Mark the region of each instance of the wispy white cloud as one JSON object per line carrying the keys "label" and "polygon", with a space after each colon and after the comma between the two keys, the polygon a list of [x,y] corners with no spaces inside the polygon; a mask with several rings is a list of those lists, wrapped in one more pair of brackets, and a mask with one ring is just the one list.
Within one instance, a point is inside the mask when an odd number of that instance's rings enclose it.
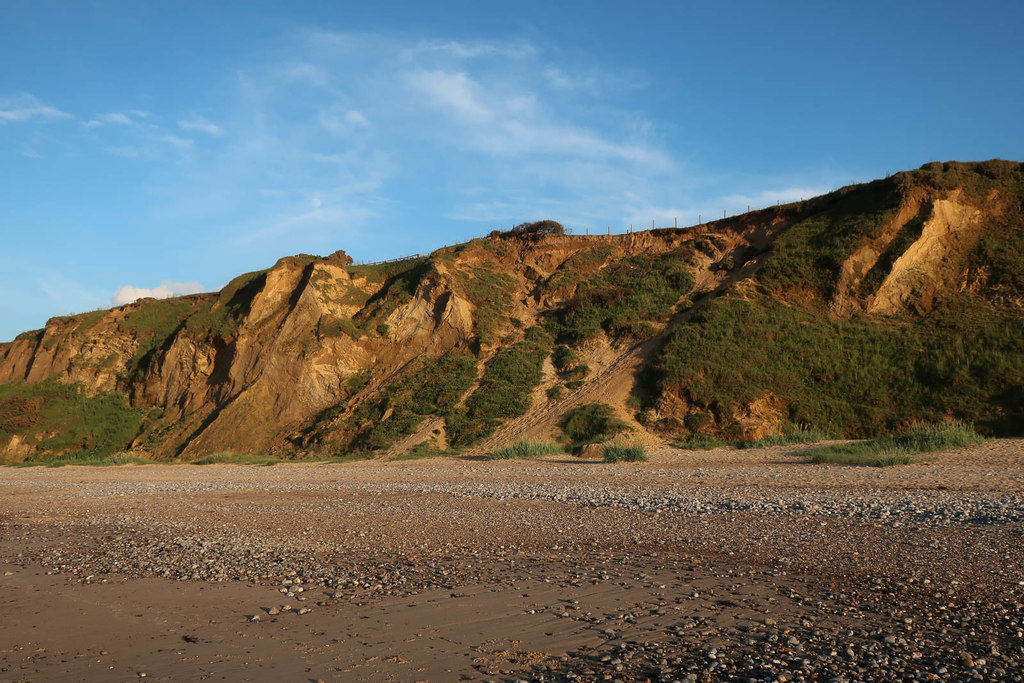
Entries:
{"label": "wispy white cloud", "polygon": [[320,125],[334,135],[340,137],[352,135],[356,130],[367,127],[371,124],[364,114],[358,110],[350,109],[342,105],[334,105],[320,112],[318,118]]}
{"label": "wispy white cloud", "polygon": [[148,133],[136,139],[134,144],[112,144],[106,145],[101,149],[110,154],[127,159],[149,161],[158,161],[166,158],[168,149],[176,151],[185,156],[192,151],[194,146],[193,140],[169,134],[165,134],[158,128],[153,134]]}
{"label": "wispy white cloud", "polygon": [[140,157],[140,152],[138,148],[129,146],[107,146],[105,149],[108,153],[128,159],[135,159]]}
{"label": "wispy white cloud", "polygon": [[129,285],[123,286],[116,290],[111,299],[112,304],[116,306],[134,302],[139,299],[148,297],[161,299],[203,292],[202,286],[196,281],[185,282],[181,283],[164,280],[159,286],[151,288],[142,288]]}
{"label": "wispy white cloud", "polygon": [[[585,220],[614,216],[621,220],[631,205],[651,204],[664,192],[687,186],[686,170],[660,141],[661,129],[610,93],[629,90],[646,79],[620,70],[604,71],[592,65],[583,71],[556,63],[538,46],[524,41],[473,41],[423,40],[412,43],[392,36],[314,32],[308,38],[309,49],[298,62],[316,66],[336,89],[328,91],[335,101],[317,111],[317,124],[350,148],[312,150],[305,157],[320,164],[334,166],[347,176],[370,149],[402,160],[398,166],[404,174],[421,173],[415,182],[437,187],[431,200],[449,204],[442,212],[448,217],[475,222],[528,217],[538,211]],[[429,159],[459,159],[456,171],[436,178]],[[374,123],[373,129],[357,127],[346,115],[355,110]]]}
{"label": "wispy white cloud", "polygon": [[[383,230],[368,231],[372,222],[384,227],[406,225],[409,213],[427,211],[433,225],[446,218],[482,224],[548,217],[596,228],[666,221],[709,210],[787,201],[791,195],[761,189],[784,186],[799,194],[805,188],[766,179],[733,196],[707,200],[709,182],[675,154],[664,139],[672,130],[657,113],[638,110],[630,93],[647,82],[642,73],[559,62],[558,56],[526,41],[410,40],[405,36],[314,31],[298,37],[277,62],[239,65],[236,88],[208,110],[216,122],[189,112],[162,112],[130,130],[139,137],[108,142],[108,152],[148,160],[165,159],[171,150],[181,152],[179,182],[159,188],[168,199],[165,213],[177,221],[211,215],[226,216],[224,235],[235,243],[282,251],[309,250],[340,235],[362,235],[381,249],[396,249]],[[223,137],[207,148],[203,135]],[[142,116],[127,110],[131,120],[142,122]],[[176,123],[173,133],[162,122]]]}
{"label": "wispy white cloud", "polygon": [[190,151],[193,147],[194,143],[192,139],[179,137],[179,136],[168,134],[161,137],[162,141],[182,151]]}
{"label": "wispy white cloud", "polygon": [[570,78],[560,69],[554,67],[550,67],[543,70],[543,76],[552,87],[563,89],[571,89],[576,86],[576,82]]}
{"label": "wispy white cloud", "polygon": [[653,146],[610,140],[594,131],[569,125],[540,122],[508,121],[497,130],[484,131],[476,138],[482,147],[498,154],[511,155],[527,152],[552,156],[562,156],[588,158],[616,159],[645,165],[648,171],[670,171],[675,164],[666,152]]}
{"label": "wispy white cloud", "polygon": [[321,68],[308,63],[297,63],[291,65],[286,68],[285,72],[291,81],[300,82],[319,87],[327,86],[329,80],[328,72]]}
{"label": "wispy white cloud", "polygon": [[596,90],[598,85],[596,77],[592,76],[570,76],[560,68],[554,67],[548,67],[543,70],[543,76],[549,86],[562,90]]}
{"label": "wispy white cloud", "polygon": [[0,124],[38,120],[49,120],[74,118],[72,115],[42,102],[31,94],[20,93],[4,98],[0,98]]}
{"label": "wispy white cloud", "polygon": [[650,171],[668,171],[674,164],[666,153],[649,144],[618,141],[592,128],[567,123],[541,110],[536,93],[528,92],[501,94],[487,88],[463,72],[419,69],[406,74],[409,87],[424,96],[444,113],[470,128],[460,130],[460,137],[481,151],[502,156],[527,156],[531,155],[614,159],[646,165]]}
{"label": "wispy white cloud", "polygon": [[136,122],[127,115],[120,112],[114,112],[96,116],[95,118],[83,123],[86,127],[98,127],[105,124],[124,125],[134,125]]}
{"label": "wispy white cloud", "polygon": [[362,127],[366,127],[370,125],[369,120],[359,110],[351,110],[346,115],[346,120],[351,124]]}
{"label": "wispy white cloud", "polygon": [[485,95],[475,81],[463,72],[418,69],[406,75],[408,83],[414,92],[424,95],[435,105],[464,121],[478,123],[490,121],[494,116],[493,110],[485,101]]}
{"label": "wispy white cloud", "polygon": [[627,69],[563,68],[556,66],[550,66],[543,69],[541,73],[544,85],[553,90],[576,94],[597,95],[612,93],[620,93],[643,89],[649,85],[647,75],[635,69]]}
{"label": "wispy white cloud", "polygon": [[209,121],[202,117],[196,116],[191,118],[178,121],[178,127],[186,131],[200,132],[215,136],[219,136],[223,135],[224,131],[222,127]]}
{"label": "wispy white cloud", "polygon": [[175,133],[185,130],[219,137],[224,132],[221,127],[201,117],[193,116],[179,120],[175,128],[169,130],[160,117],[138,108],[131,108],[120,111],[113,111],[97,115],[81,124],[94,132],[94,137],[88,139],[100,141],[99,149],[107,153],[127,159],[150,161],[166,160],[170,151],[182,154],[191,152],[196,145],[193,139]]}
{"label": "wispy white cloud", "polygon": [[448,40],[425,40],[416,44],[412,51],[418,53],[441,53],[462,60],[466,60],[486,56],[496,56],[515,59],[520,59],[536,55],[538,51],[536,47],[528,42],[514,41],[506,43],[502,42],[477,41],[467,42]]}
{"label": "wispy white cloud", "polygon": [[54,268],[33,266],[29,269],[34,273],[37,288],[45,294],[52,304],[55,313],[60,314],[76,313],[95,309],[104,303],[104,296],[102,290],[94,286],[86,285]]}
{"label": "wispy white cloud", "polygon": [[304,205],[296,203],[284,208],[283,212],[271,217],[263,216],[249,228],[239,233],[235,241],[240,244],[248,244],[262,242],[301,235],[336,233],[340,230],[353,233],[378,214],[372,207],[356,202],[349,202],[332,191],[333,196],[326,199],[318,196],[309,198]]}

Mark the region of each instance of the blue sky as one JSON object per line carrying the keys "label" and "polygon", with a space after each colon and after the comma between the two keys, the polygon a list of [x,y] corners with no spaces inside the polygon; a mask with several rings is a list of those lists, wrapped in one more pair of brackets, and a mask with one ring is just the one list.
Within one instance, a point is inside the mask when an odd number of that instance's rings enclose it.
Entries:
{"label": "blue sky", "polygon": [[1024,159],[1019,112],[1024,111],[1024,4],[1017,2],[465,2],[138,2],[6,0],[0,6],[0,308],[0,340],[43,325],[47,317],[105,307],[140,295],[216,290],[238,273],[269,266],[283,255],[344,250],[364,262],[431,250],[522,221],[553,217],[578,230],[695,223],[698,217],[799,198],[935,160]]}

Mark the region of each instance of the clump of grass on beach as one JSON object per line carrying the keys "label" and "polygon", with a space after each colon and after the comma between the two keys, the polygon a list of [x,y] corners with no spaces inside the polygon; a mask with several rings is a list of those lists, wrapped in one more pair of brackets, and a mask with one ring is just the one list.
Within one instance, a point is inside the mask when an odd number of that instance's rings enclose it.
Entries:
{"label": "clump of grass on beach", "polygon": [[677,439],[673,441],[672,445],[678,448],[690,450],[709,450],[717,448],[731,447],[730,443],[718,437],[697,433],[699,434],[693,434],[685,439]]}
{"label": "clump of grass on beach", "polygon": [[258,455],[243,453],[237,453],[223,452],[209,455],[193,462],[194,465],[229,464],[242,465],[258,465],[265,466],[274,465],[283,461],[281,459],[266,455]]}
{"label": "clump of grass on beach", "polygon": [[743,449],[768,447],[802,443],[811,443],[829,440],[833,437],[825,432],[811,427],[798,426],[779,434],[772,434],[755,440],[736,443],[737,448]]}
{"label": "clump of grass on beach", "polygon": [[151,459],[125,453],[117,453],[103,456],[90,452],[76,452],[62,455],[48,460],[30,461],[11,463],[10,467],[32,467],[36,466],[57,467],[72,465],[79,466],[112,466],[132,464],[155,464]]}
{"label": "clump of grass on beach", "polygon": [[356,452],[354,453],[325,457],[308,458],[300,460],[279,460],[276,462],[294,462],[301,463],[306,462],[313,463],[336,464],[344,464],[373,458],[373,454],[369,452]]}
{"label": "clump of grass on beach", "polygon": [[646,451],[642,445],[636,444],[631,445],[614,443],[604,445],[603,462],[609,463],[620,462],[637,462],[646,461],[648,458]]}
{"label": "clump of grass on beach", "polygon": [[541,442],[521,441],[515,445],[493,451],[484,458],[488,460],[511,459],[530,458],[550,454],[563,452],[563,448],[559,444],[552,442]]}
{"label": "clump of grass on beach", "polygon": [[821,463],[879,466],[888,466],[914,463],[916,454],[967,447],[981,443],[985,440],[976,433],[970,424],[959,420],[938,424],[915,423],[905,434],[878,437],[864,441],[813,448],[803,452],[812,462]]}
{"label": "clump of grass on beach", "polygon": [[684,439],[676,439],[673,443],[674,447],[690,450],[708,450],[716,448],[729,448],[748,449],[825,441],[835,438],[827,432],[811,427],[795,426],[781,433],[771,434],[756,440],[744,441],[728,441],[719,437],[700,433],[695,433]]}

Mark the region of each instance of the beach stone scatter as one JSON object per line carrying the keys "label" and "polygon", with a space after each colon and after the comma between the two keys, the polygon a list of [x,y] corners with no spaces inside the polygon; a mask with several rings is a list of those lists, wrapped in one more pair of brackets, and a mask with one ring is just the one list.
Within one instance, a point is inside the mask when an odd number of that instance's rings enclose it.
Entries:
{"label": "beach stone scatter", "polygon": [[[258,625],[387,598],[443,589],[450,600],[463,599],[470,587],[557,585],[561,599],[522,610],[529,618],[562,621],[593,634],[589,645],[533,663],[476,666],[483,680],[524,681],[1024,681],[1024,492],[979,486],[953,490],[931,486],[864,485],[865,473],[852,473],[856,486],[788,486],[772,471],[760,482],[709,470],[613,470],[616,476],[599,476],[592,465],[532,464],[460,466],[440,463],[406,470],[380,465],[292,470],[287,467],[198,469],[152,482],[136,474],[119,481],[89,476],[69,487],[66,475],[41,471],[32,482],[40,497],[18,500],[16,514],[0,510],[0,534],[23,549],[23,558],[82,584],[154,575],[176,581],[243,581],[267,586],[279,600],[249,607],[243,619]],[[649,600],[612,611],[587,605],[587,588],[606,584],[644,588]],[[18,477],[0,478],[0,495],[18,492]],[[736,615],[728,623],[712,617],[717,610]]]}

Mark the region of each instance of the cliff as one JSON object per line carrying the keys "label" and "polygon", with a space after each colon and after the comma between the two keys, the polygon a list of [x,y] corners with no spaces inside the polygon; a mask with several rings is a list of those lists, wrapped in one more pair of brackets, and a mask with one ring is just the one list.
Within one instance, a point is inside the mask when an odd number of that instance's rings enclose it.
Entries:
{"label": "cliff", "polygon": [[292,457],[402,451],[427,441],[437,448],[494,444],[525,435],[550,436],[566,412],[589,401],[611,403],[638,433],[655,438],[706,433],[745,439],[799,426],[815,426],[848,436],[892,429],[918,419],[961,417],[992,433],[1019,433],[1024,423],[1024,171],[1017,162],[941,163],[812,199],[686,229],[655,230],[614,237],[522,233],[492,236],[402,261],[357,267],[346,255],[285,257],[267,270],[240,276],[218,293],[140,302],[104,311],[53,319],[44,327],[0,346],[0,454],[8,461],[49,458],[68,452],[130,449],[167,459],[194,459],[216,452],[268,452]]}

